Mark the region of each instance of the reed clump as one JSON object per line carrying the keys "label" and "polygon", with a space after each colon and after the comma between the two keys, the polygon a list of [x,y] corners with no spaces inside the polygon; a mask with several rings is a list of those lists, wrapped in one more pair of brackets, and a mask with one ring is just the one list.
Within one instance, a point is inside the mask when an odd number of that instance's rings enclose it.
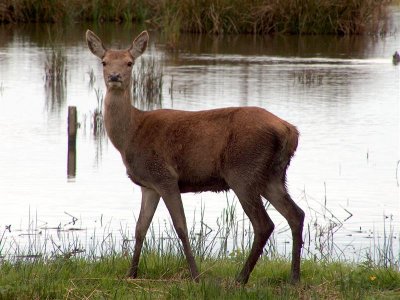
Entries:
{"label": "reed clump", "polygon": [[96,0],[73,0],[69,1],[59,0],[48,1],[32,0],[19,1],[11,0],[3,0],[0,6],[0,23],[27,22],[93,21],[102,22],[112,21],[117,22],[135,22],[144,23],[148,26],[165,30],[169,36],[175,38],[182,32],[222,34],[227,33],[242,33],[265,34],[274,33],[297,34],[348,34],[381,33],[387,30],[388,14],[387,5],[397,2],[391,0],[339,0],[335,1],[323,0],[272,0],[268,1],[256,0],[222,0],[218,1],[208,0],[201,1],[183,0],[166,0],[162,1],[148,0],[108,0],[104,1]]}
{"label": "reed clump", "polygon": [[65,54],[61,48],[52,47],[46,54],[44,66],[44,72],[46,101],[47,105],[50,110],[56,110],[60,107],[60,103],[64,102],[66,97],[67,75],[68,71],[67,66],[67,58]]}
{"label": "reed clump", "polygon": [[53,47],[50,52],[46,54],[45,68],[45,78],[46,82],[51,82],[55,81],[64,82],[66,81],[67,69],[67,60],[66,56],[61,49],[57,49]]}
{"label": "reed clump", "polygon": [[141,58],[139,65],[132,75],[132,97],[133,105],[141,109],[149,110],[161,107],[162,94],[163,78],[163,68],[160,64],[155,58],[151,58],[147,59]]}

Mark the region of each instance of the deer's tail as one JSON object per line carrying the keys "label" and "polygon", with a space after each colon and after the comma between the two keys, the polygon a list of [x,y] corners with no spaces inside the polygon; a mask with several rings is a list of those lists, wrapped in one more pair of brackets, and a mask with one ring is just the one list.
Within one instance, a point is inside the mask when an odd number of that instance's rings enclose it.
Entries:
{"label": "deer's tail", "polygon": [[287,123],[284,130],[279,134],[280,146],[278,151],[275,157],[273,166],[276,172],[283,175],[284,181],[286,176],[286,171],[290,163],[290,161],[294,154],[298,146],[299,132],[296,127],[292,125]]}

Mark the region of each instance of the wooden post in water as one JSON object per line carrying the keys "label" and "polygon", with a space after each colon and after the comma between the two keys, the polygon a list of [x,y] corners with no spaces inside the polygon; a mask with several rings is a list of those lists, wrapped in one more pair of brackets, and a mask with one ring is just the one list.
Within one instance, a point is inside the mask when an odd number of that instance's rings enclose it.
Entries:
{"label": "wooden post in water", "polygon": [[76,173],[76,146],[77,124],[77,110],[75,106],[69,106],[68,109],[68,146],[67,169],[67,176],[70,177],[75,177]]}

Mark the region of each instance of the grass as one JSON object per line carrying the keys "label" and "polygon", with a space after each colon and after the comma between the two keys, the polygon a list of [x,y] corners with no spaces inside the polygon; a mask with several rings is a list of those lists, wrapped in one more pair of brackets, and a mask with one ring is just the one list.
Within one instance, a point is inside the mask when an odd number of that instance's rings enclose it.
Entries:
{"label": "grass", "polygon": [[0,299],[83,299],[239,299],[398,299],[400,295],[400,254],[397,247],[398,240],[391,217],[384,217],[384,235],[371,238],[371,246],[366,255],[356,262],[335,256],[335,233],[343,225],[326,206],[323,212],[308,212],[311,217],[304,231],[305,244],[303,251],[301,283],[297,285],[289,284],[290,267],[289,254],[278,251],[278,245],[273,235],[256,266],[247,285],[243,286],[235,284],[235,277],[246,259],[253,236],[248,220],[241,218],[236,209],[237,201],[228,199],[226,206],[213,229],[205,223],[203,206],[200,212],[200,220],[194,219],[190,232],[190,239],[201,274],[200,283],[192,282],[179,240],[171,224],[152,224],[143,247],[139,270],[139,279],[132,280],[125,277],[129,266],[134,242],[128,230],[121,225],[118,233],[101,217],[97,221],[99,226],[90,234],[84,229],[80,220],[65,211],[66,220],[62,220],[58,226],[38,225],[38,217],[29,217],[28,231],[19,231],[8,225],[0,235]]}
{"label": "grass", "polygon": [[302,262],[302,282],[297,285],[287,284],[290,267],[288,261],[262,258],[257,265],[247,286],[240,286],[235,283],[234,278],[241,264],[241,258],[209,259],[198,261],[201,273],[200,283],[196,284],[190,280],[185,261],[181,256],[160,256],[156,253],[143,253],[140,268],[139,279],[133,280],[125,278],[125,273],[129,265],[129,259],[124,256],[111,256],[96,260],[90,260],[73,258],[69,259],[61,258],[49,261],[42,260],[32,261],[3,262],[0,266],[0,299],[83,299],[96,299],[100,298],[113,299],[367,299],[395,299],[400,297],[400,273],[390,269],[369,267],[364,265],[355,266],[350,264],[314,262],[309,260]]}
{"label": "grass", "polygon": [[181,32],[210,33],[214,34],[237,33],[248,33],[259,34],[278,33],[301,34],[349,34],[380,33],[385,31],[388,19],[387,5],[393,3],[398,4],[398,0],[340,0],[336,1],[322,0],[271,0],[267,2],[260,0],[223,0],[217,1],[167,0],[163,1],[145,0],[108,0],[104,1],[96,0],[73,0],[69,1],[57,0],[50,1],[30,0],[21,1],[5,0],[0,5],[0,23],[33,22],[66,22],[87,21],[104,22],[108,21],[117,22],[134,22],[145,23],[147,27],[160,28],[170,39],[173,44]]}

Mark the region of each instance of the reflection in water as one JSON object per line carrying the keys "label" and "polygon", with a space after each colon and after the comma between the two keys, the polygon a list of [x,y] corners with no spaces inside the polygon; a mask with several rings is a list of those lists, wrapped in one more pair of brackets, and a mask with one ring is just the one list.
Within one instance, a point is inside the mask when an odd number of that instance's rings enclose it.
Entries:
{"label": "reflection in water", "polygon": [[67,59],[61,48],[57,49],[56,50],[53,46],[46,55],[45,68],[45,84],[46,106],[50,112],[56,112],[60,110],[64,106],[66,101],[67,81]]}
{"label": "reflection in water", "polygon": [[302,69],[304,70],[297,71],[293,71],[293,77],[295,80],[295,82],[297,78],[297,83],[299,83],[308,86],[312,85],[315,86],[319,86],[323,84],[324,73],[321,73],[306,69]]}
{"label": "reflection in water", "polygon": [[[96,102],[97,104],[91,117],[91,125],[93,136],[94,141],[96,146],[95,160],[97,167],[100,163],[102,158],[103,149],[106,138],[106,134],[104,126],[103,117],[103,106],[104,98],[102,92],[99,88],[95,88]],[[88,84],[93,87],[92,83],[92,76]]]}
{"label": "reflection in water", "polygon": [[97,105],[94,110],[93,114],[91,118],[93,121],[91,125],[93,129],[93,134],[95,138],[100,138],[104,137],[105,133],[105,131],[103,121],[103,106],[104,98],[102,93],[100,89],[94,89],[96,96]]}
{"label": "reflection in water", "polygon": [[292,58],[321,57],[334,59],[337,58],[343,59],[348,58],[365,58],[375,56],[379,48],[375,48],[378,43],[382,42],[382,38],[377,37],[355,36],[322,36],[272,35],[233,35],[227,36],[193,35],[183,34],[179,42],[179,52],[168,52],[170,59],[179,62],[180,53],[190,53],[193,55],[209,55],[216,54],[229,56],[240,54],[244,56],[258,56],[260,55],[273,57]]}

